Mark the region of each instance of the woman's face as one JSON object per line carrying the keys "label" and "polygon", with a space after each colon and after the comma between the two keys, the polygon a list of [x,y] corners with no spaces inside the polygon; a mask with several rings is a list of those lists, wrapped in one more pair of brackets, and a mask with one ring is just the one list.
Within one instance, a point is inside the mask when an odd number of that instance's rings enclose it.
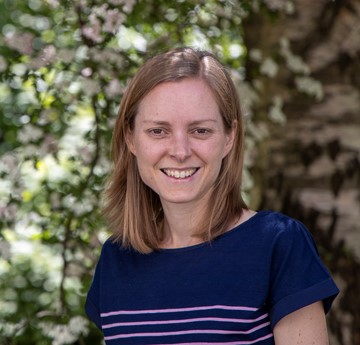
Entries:
{"label": "woman's face", "polygon": [[129,132],[127,138],[129,148],[136,157],[139,171],[143,182],[158,194],[162,203],[172,203],[176,204],[191,203],[204,203],[208,202],[210,194],[219,174],[223,158],[230,152],[233,143],[234,129],[230,133],[225,132],[224,126],[216,100],[207,84],[201,80],[188,78],[175,82],[165,82],[154,88],[140,103],[133,131]]}

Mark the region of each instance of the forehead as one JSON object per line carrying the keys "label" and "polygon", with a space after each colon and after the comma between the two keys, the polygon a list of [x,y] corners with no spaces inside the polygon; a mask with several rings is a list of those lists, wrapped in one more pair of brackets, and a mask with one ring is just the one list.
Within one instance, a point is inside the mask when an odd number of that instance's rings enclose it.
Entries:
{"label": "forehead", "polygon": [[164,82],[158,85],[147,94],[139,104],[138,116],[142,117],[165,116],[170,116],[172,113],[174,116],[187,117],[198,117],[205,116],[220,117],[220,113],[216,97],[206,82],[200,79],[187,78],[179,81]]}

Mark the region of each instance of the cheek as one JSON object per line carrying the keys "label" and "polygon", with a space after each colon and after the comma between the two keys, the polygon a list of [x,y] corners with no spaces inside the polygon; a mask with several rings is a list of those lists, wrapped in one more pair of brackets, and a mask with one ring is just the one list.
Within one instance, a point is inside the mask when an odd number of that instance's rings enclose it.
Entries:
{"label": "cheek", "polygon": [[137,151],[136,160],[139,173],[142,180],[147,184],[153,180],[153,171],[157,163],[157,159],[156,156],[151,148],[141,147],[143,148],[138,148]]}
{"label": "cheek", "polygon": [[129,148],[133,154],[137,157],[142,160],[143,158],[148,156],[150,150],[149,145],[146,144],[146,140],[144,140],[142,136],[138,134],[134,135],[133,134],[132,140],[128,143]]}
{"label": "cheek", "polygon": [[149,176],[150,176],[148,171],[149,167],[147,164],[137,157],[136,162],[137,160],[137,166],[139,174],[143,182],[146,183],[147,180],[149,180]]}
{"label": "cheek", "polygon": [[138,164],[137,164],[140,177],[143,183],[146,185],[156,193],[158,193],[155,180],[153,174],[151,166],[147,164],[144,164],[144,162],[140,163],[140,165],[138,161]]}
{"label": "cheek", "polygon": [[225,142],[218,141],[213,143],[209,146],[205,147],[203,151],[203,154],[208,156],[210,161],[215,162],[223,161],[222,160],[228,153],[230,149],[229,148],[226,144]]}

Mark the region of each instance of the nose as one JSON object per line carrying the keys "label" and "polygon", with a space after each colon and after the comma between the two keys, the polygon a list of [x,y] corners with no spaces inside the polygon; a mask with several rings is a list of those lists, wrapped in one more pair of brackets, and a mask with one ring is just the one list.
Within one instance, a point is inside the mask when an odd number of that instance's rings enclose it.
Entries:
{"label": "nose", "polygon": [[169,150],[170,155],[177,160],[181,162],[185,161],[187,158],[191,156],[191,146],[190,144],[188,135],[184,133],[178,133],[173,135],[173,137],[171,141],[171,146]]}

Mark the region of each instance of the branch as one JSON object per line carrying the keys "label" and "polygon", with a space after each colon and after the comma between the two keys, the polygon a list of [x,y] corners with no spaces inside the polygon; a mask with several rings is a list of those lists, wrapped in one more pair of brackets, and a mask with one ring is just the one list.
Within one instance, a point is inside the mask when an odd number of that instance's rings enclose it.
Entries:
{"label": "branch", "polygon": [[59,289],[60,314],[65,314],[67,311],[66,297],[65,290],[65,282],[67,271],[69,265],[69,261],[67,258],[67,253],[66,253],[68,249],[69,248],[68,243],[71,237],[71,226],[73,218],[73,214],[71,213],[70,213],[65,225],[65,231],[64,238],[62,242],[62,248],[63,246],[62,253],[63,266],[62,271],[62,276]]}

